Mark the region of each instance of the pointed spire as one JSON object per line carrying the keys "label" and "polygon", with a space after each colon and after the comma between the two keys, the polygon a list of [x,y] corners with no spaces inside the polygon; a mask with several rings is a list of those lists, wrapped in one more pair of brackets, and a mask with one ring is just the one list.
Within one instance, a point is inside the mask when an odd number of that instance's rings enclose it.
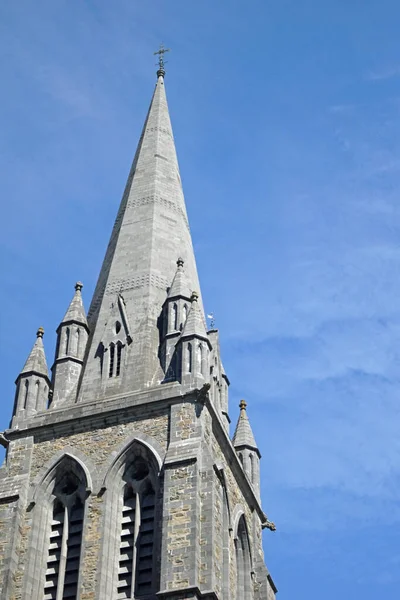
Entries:
{"label": "pointed spire", "polygon": [[20,375],[24,374],[33,373],[44,376],[48,378],[49,374],[44,350],[43,341],[44,330],[41,326],[37,331],[37,338],[35,342],[23,368]]}
{"label": "pointed spire", "polygon": [[181,339],[186,338],[190,336],[195,336],[206,340],[210,344],[205,325],[203,314],[199,306],[198,299],[198,293],[193,291],[190,299],[191,303],[191,307],[188,316],[184,325],[183,330],[181,334]]}
{"label": "pointed spire", "polygon": [[[159,74],[156,86],[128,179],[88,314],[88,319],[91,335],[80,391],[80,400],[101,391],[105,383],[98,380],[99,365],[98,350],[115,324],[112,320],[112,307],[117,302],[118,294],[122,294],[125,302],[126,313],[132,332],[136,332],[124,357],[124,372],[135,373],[134,377],[125,377],[123,372],[117,381],[106,381],[107,390],[113,386],[120,393],[143,389],[162,381],[164,376],[160,371],[158,322],[167,296],[167,291],[176,273],[176,257],[180,255],[185,262],[186,287],[190,290],[199,289],[199,284],[168,107],[163,76]],[[93,389],[93,380],[99,389]]]}
{"label": "pointed spire", "polygon": [[191,294],[190,285],[185,272],[184,267],[184,262],[182,258],[178,258],[177,263],[177,269],[172,283],[168,293],[168,297],[169,299],[177,297],[181,297],[189,299],[191,298]]}
{"label": "pointed spire", "polygon": [[74,322],[82,324],[87,327],[87,321],[81,293],[83,285],[80,281],[75,284],[75,293],[65,314],[61,324],[64,324],[70,322]]}
{"label": "pointed spire", "polygon": [[247,404],[245,400],[241,400],[239,405],[240,409],[240,413],[235,432],[232,441],[234,447],[237,448],[245,447],[252,448],[258,451],[258,449],[247,414],[246,407],[247,409]]}

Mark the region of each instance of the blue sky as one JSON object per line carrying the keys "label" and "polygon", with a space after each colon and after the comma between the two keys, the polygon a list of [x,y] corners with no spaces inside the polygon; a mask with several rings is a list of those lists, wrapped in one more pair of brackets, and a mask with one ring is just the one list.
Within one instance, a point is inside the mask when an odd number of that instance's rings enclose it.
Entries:
{"label": "blue sky", "polygon": [[397,599],[400,582],[400,393],[400,308],[400,201],[400,47],[398,36],[400,5],[394,0],[206,0],[202,2],[109,0],[21,0],[0,5],[1,93],[0,97],[1,235],[2,278],[0,359],[3,394],[0,410],[0,430],[7,427],[12,408],[15,379],[34,340],[37,326],[44,325],[48,363],[52,362],[56,330],[79,278],[84,282],[84,300],[88,306],[155,81],[154,56],[161,39],[174,50],[168,55],[167,91],[206,309],[214,312],[221,334],[224,363],[231,381],[230,408],[235,422],[239,398],[245,398],[262,454],[262,494],[265,511],[277,525],[277,533],[264,533],[266,560],[284,600]]}

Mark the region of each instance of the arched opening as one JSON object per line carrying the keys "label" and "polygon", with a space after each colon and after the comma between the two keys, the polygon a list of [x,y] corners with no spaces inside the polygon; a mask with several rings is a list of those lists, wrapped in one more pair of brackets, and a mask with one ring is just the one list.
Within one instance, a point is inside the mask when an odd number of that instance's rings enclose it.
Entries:
{"label": "arched opening", "polygon": [[[120,600],[152,597],[159,587],[159,571],[154,566],[160,551],[161,516],[158,512],[156,498],[159,492],[159,482],[158,477],[160,465],[157,459],[147,446],[135,440],[132,445],[123,451],[110,468],[104,481],[107,491],[106,502],[104,508],[105,530],[100,562],[98,595],[95,597],[101,600],[116,599]],[[116,565],[115,569],[110,569],[110,565]]]}
{"label": "arched opening", "polygon": [[189,342],[187,346],[187,372],[190,373],[192,372],[193,354],[192,344]]}
{"label": "arched opening", "polygon": [[248,533],[244,515],[242,515],[239,520],[235,542],[236,558],[236,585],[236,600],[252,600],[251,560],[250,547]]}
{"label": "arched opening", "polygon": [[121,371],[122,352],[123,346],[121,342],[118,342],[117,345],[117,352],[116,371],[116,376],[119,376]]}
{"label": "arched opening", "polygon": [[23,405],[23,409],[26,409],[27,407],[29,391],[29,381],[27,380],[25,380],[24,389],[24,396]]}
{"label": "arched opening", "polygon": [[70,348],[70,329],[71,328],[67,327],[65,333],[65,350],[64,354],[67,355],[68,355]]}
{"label": "arched opening", "polygon": [[75,331],[75,355],[79,357],[80,355],[80,330],[78,327]]}
{"label": "arched opening", "polygon": [[114,372],[115,354],[115,344],[113,343],[111,343],[109,347],[109,376],[110,378],[113,377]]}
{"label": "arched opening", "polygon": [[149,467],[140,456],[133,463],[124,476],[125,483],[123,495],[118,576],[118,599],[128,599],[149,594],[152,590],[153,562],[154,521],[155,513],[155,493],[149,477]]}
{"label": "arched opening", "polygon": [[188,313],[188,308],[187,304],[184,304],[183,309],[182,321],[181,328],[181,330],[186,322]]}
{"label": "arched opening", "polygon": [[249,455],[250,469],[250,479],[251,483],[255,484],[255,472],[254,455],[252,454]]}
{"label": "arched opening", "polygon": [[197,369],[199,373],[203,375],[203,348],[202,344],[198,344],[197,351]]}
{"label": "arched opening", "polygon": [[30,572],[35,572],[35,579],[29,578],[25,583],[26,597],[48,600],[76,600],[79,595],[79,579],[85,502],[89,485],[83,468],[80,463],[67,454],[48,472],[35,492],[35,505],[32,517],[32,526],[30,547],[28,559]]}
{"label": "arched opening", "polygon": [[40,407],[39,408],[40,392],[40,383],[38,379],[35,384],[35,408],[37,411]]}
{"label": "arched opening", "polygon": [[176,303],[174,303],[172,309],[172,321],[173,329],[176,331],[178,328],[178,307]]}

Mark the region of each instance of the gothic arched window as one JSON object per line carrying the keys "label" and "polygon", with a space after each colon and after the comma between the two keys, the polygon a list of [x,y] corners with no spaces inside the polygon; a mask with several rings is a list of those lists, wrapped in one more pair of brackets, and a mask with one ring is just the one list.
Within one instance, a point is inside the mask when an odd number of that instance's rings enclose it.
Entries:
{"label": "gothic arched window", "polygon": [[111,343],[109,347],[109,376],[110,378],[113,377],[114,373],[115,353],[115,344],[113,343]]}
{"label": "gothic arched window", "polygon": [[251,560],[250,547],[246,522],[243,514],[238,521],[237,534],[235,541],[236,559],[236,600],[252,600]]}
{"label": "gothic arched window", "polygon": [[[159,586],[159,570],[154,566],[160,554],[161,515],[157,512],[159,488],[159,463],[149,448],[135,439],[115,460],[108,472],[104,482],[106,492],[104,510],[105,536],[101,551],[98,588],[98,600],[118,600],[146,598],[152,598]],[[115,565],[115,568],[110,570],[110,565]]]}
{"label": "gothic arched window", "polygon": [[124,475],[125,484],[123,494],[123,502],[121,524],[118,583],[118,599],[138,597],[151,593],[152,589],[153,563],[153,552],[155,505],[155,493],[149,477],[149,467],[142,457],[137,457]]}
{"label": "gothic arched window", "polygon": [[29,389],[29,382],[30,381],[26,380],[24,386],[25,387],[24,392],[24,396],[23,409],[25,409],[27,408]]}
{"label": "gothic arched window", "polygon": [[40,407],[39,408],[40,392],[40,383],[38,379],[35,384],[35,408],[37,411]]}
{"label": "gothic arched window", "polygon": [[122,350],[123,346],[121,342],[118,342],[117,345],[117,354],[116,371],[115,375],[118,376],[120,375],[121,367],[122,354]]}
{"label": "gothic arched window", "polygon": [[69,352],[70,348],[70,328],[68,327],[66,328],[65,337],[65,354],[66,356]]}
{"label": "gothic arched window", "polygon": [[253,454],[250,454],[249,456],[250,468],[250,477],[251,483],[255,484],[255,471],[254,458]]}
{"label": "gothic arched window", "polygon": [[83,466],[70,456],[66,454],[43,479],[37,490],[34,511],[32,517],[32,534],[29,558],[30,570],[35,573],[35,579],[29,578],[25,584],[27,598],[41,598],[45,600],[76,600],[79,595],[79,578],[85,502],[89,486]]}
{"label": "gothic arched window", "polygon": [[172,317],[173,329],[176,331],[178,328],[178,307],[176,303],[174,303],[172,309]]}
{"label": "gothic arched window", "polygon": [[75,331],[74,335],[75,337],[74,350],[74,354],[77,356],[79,356],[80,346],[80,330],[78,327]]}
{"label": "gothic arched window", "polygon": [[197,351],[197,369],[200,374],[203,374],[203,348],[202,344],[198,344]]}
{"label": "gothic arched window", "polygon": [[192,372],[193,354],[192,344],[189,342],[187,346],[187,372],[190,373]]}

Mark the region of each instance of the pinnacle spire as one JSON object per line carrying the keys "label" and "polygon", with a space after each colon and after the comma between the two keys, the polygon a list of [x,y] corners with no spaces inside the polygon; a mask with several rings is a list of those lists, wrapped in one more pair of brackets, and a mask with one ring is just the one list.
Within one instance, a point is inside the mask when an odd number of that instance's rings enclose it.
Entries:
{"label": "pinnacle spire", "polygon": [[81,323],[87,327],[87,320],[82,298],[81,291],[83,287],[82,283],[78,281],[75,285],[75,293],[73,297],[61,323],[74,322]]}
{"label": "pinnacle spire", "polygon": [[41,326],[37,331],[37,338],[21,372],[20,375],[24,374],[33,373],[44,376],[48,378],[49,374],[44,350],[43,341],[44,330]]}
{"label": "pinnacle spire", "polygon": [[88,322],[91,333],[86,361],[84,365],[80,395],[81,400],[89,394],[99,370],[98,350],[105,346],[117,321],[122,322],[123,318],[118,312],[118,294],[123,297],[126,316],[134,333],[132,343],[126,344],[124,368],[135,375],[126,379],[123,375],[115,382],[107,382],[108,386],[114,385],[114,393],[138,390],[156,384],[164,378],[159,356],[159,339],[158,322],[167,293],[176,272],[176,260],[179,255],[185,263],[186,287],[190,290],[199,289],[199,284],[168,107],[163,76],[159,76],[128,179],[88,314]]}
{"label": "pinnacle spire", "polygon": [[168,298],[183,297],[189,299],[191,298],[191,292],[189,282],[186,275],[184,268],[184,261],[182,258],[178,258],[177,263],[177,269],[172,283],[168,293]]}
{"label": "pinnacle spire", "polygon": [[188,316],[185,323],[181,334],[181,338],[192,336],[201,337],[209,342],[206,330],[203,314],[198,302],[198,296],[197,292],[192,292],[191,299],[191,307],[189,311]]}
{"label": "pinnacle spire", "polygon": [[252,448],[258,451],[258,449],[251,426],[247,414],[247,404],[245,400],[241,400],[239,404],[240,409],[240,413],[234,435],[232,441],[234,447],[237,448],[245,447]]}

